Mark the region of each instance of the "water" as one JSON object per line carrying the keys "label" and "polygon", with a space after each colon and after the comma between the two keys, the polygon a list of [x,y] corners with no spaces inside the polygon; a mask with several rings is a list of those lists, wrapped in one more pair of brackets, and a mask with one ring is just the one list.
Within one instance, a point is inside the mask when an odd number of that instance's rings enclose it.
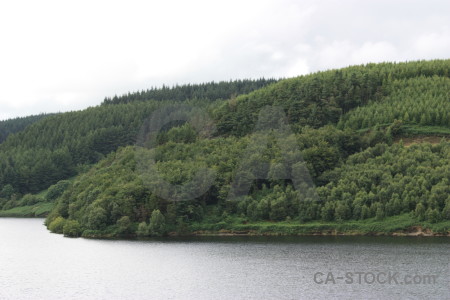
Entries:
{"label": "water", "polygon": [[[42,224],[43,219],[0,219],[0,299],[235,299],[450,299],[449,282],[449,268],[450,238],[332,237],[258,238],[252,237],[234,237],[175,239],[136,241],[72,239],[49,233]],[[434,284],[401,285],[405,275],[438,275]],[[389,273],[399,272],[398,282],[369,284],[372,280],[372,274]],[[336,277],[345,276],[345,272],[353,272],[353,284],[348,284]],[[314,274],[323,273],[315,276],[318,282],[326,280],[330,271],[335,281],[319,284],[314,281]],[[362,277],[362,283],[358,283],[358,275],[354,272],[367,272]],[[380,282],[388,279],[381,275]],[[417,281],[423,277],[415,277]]]}

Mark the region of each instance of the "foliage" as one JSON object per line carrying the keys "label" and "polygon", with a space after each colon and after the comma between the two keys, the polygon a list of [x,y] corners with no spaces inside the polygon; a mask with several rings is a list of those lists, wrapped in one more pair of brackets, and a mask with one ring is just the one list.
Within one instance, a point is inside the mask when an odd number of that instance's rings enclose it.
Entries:
{"label": "foliage", "polygon": [[142,237],[148,236],[150,235],[150,231],[149,226],[146,222],[140,222],[138,226],[137,233],[136,231],[137,236]]}
{"label": "foliage", "polygon": [[52,211],[54,204],[54,203],[53,203],[40,202],[36,204],[31,206],[24,206],[16,207],[6,210],[0,210],[0,217],[44,217],[48,215],[50,211]]}
{"label": "foliage", "polygon": [[[251,132],[257,119],[259,110],[266,105],[274,105],[283,107],[291,124],[296,124],[298,130],[307,125],[316,128],[329,124],[336,124],[342,116],[356,108],[381,101],[387,103],[394,102],[396,108],[402,105],[399,101],[404,100],[408,103],[419,102],[415,100],[416,89],[413,85],[419,82],[422,90],[428,91],[424,98],[419,94],[421,104],[431,99],[443,106],[441,112],[428,105],[430,120],[433,115],[433,121],[425,121],[433,123],[439,115],[439,122],[449,120],[448,115],[442,115],[450,110],[444,110],[448,104],[448,81],[450,60],[434,60],[394,64],[392,63],[370,64],[363,66],[354,66],[343,69],[326,71],[284,80],[222,104],[214,113],[218,122],[217,127],[220,134],[232,134],[238,136],[242,136]],[[387,105],[380,104],[374,108],[367,108],[376,112],[378,106],[382,107],[391,123],[394,119],[389,116],[396,113],[388,110]],[[397,91],[398,85],[405,85],[409,87]],[[435,97],[432,94],[435,87],[439,95]],[[407,96],[414,99],[402,99],[403,93]],[[380,119],[375,115],[374,126]],[[369,126],[360,125],[351,127],[364,128]],[[430,90],[426,85],[431,82],[433,85]],[[365,111],[361,111],[361,117],[364,118]],[[424,112],[420,104],[419,111]],[[349,118],[354,115],[351,112]]]}
{"label": "foliage", "polygon": [[81,235],[81,227],[77,220],[67,220],[64,225],[63,228],[63,232],[64,236],[73,237],[77,237]]}
{"label": "foliage", "polygon": [[[186,233],[207,222],[215,230],[226,229],[239,221],[265,224],[257,229],[262,232],[278,226],[273,224],[286,222],[285,231],[295,230],[291,225],[323,224],[319,228],[342,228],[355,222],[369,222],[377,229],[382,222],[406,214],[416,222],[445,230],[443,223],[450,218],[450,160],[450,143],[444,139],[438,145],[422,144],[407,147],[394,143],[399,135],[439,133],[441,137],[450,132],[448,92],[450,59],[416,62],[371,64],[327,71],[285,80],[254,80],[165,87],[106,99],[102,105],[84,110],[48,116],[10,133],[8,137],[0,146],[0,207],[9,213],[29,212],[41,204],[55,202],[46,222],[50,230],[73,236],[115,236],[120,235],[161,236],[171,232]],[[152,150],[134,146],[143,126],[145,119],[159,108],[183,102],[201,108],[208,112],[217,130],[214,134],[207,135],[180,119],[164,126],[156,136],[156,142]],[[260,132],[252,133],[261,109],[267,105],[282,106],[293,132],[280,137],[275,129],[267,135]],[[187,201],[174,201],[201,189],[207,180],[210,188]],[[240,188],[245,191],[232,201],[227,195]],[[297,176],[304,180],[297,191],[291,179]],[[28,207],[24,210],[14,209],[19,206]]]}
{"label": "foliage", "polygon": [[57,183],[49,187],[46,195],[45,199],[50,202],[55,201],[58,197],[62,195],[62,194],[66,189],[69,186],[70,182],[66,180],[62,180]]}
{"label": "foliage", "polygon": [[129,233],[131,225],[132,225],[130,218],[127,216],[123,216],[117,221],[118,231],[118,232],[123,234],[124,233]]}
{"label": "foliage", "polygon": [[51,232],[56,233],[63,233],[63,229],[65,225],[66,221],[63,217],[58,217],[52,221],[49,225],[48,228]]}
{"label": "foliage", "polygon": [[389,95],[385,97],[380,101],[371,101],[367,105],[358,107],[342,117],[338,126],[340,128],[347,128],[358,129],[370,127],[379,124],[388,124],[392,123],[396,120],[401,120],[405,124],[417,124],[423,126],[446,126],[450,127],[450,104],[449,100],[450,80],[448,77],[440,77],[436,76],[430,77],[421,76],[421,77],[400,80],[392,82],[389,86]]}
{"label": "foliage", "polygon": [[20,117],[6,120],[0,121],[0,143],[4,142],[9,135],[12,134],[19,132],[23,130],[28,126],[46,117],[52,115],[50,114],[39,114],[41,115],[36,115],[24,117]]}
{"label": "foliage", "polygon": [[237,96],[241,94],[245,94],[264,87],[278,80],[272,79],[266,79],[262,78],[257,80],[236,80],[227,82],[223,81],[219,82],[213,82],[197,84],[176,85],[172,87],[165,86],[158,88],[154,87],[149,90],[126,94],[121,96],[115,96],[112,98],[105,98],[103,105],[126,103],[137,101],[143,101],[154,100],[158,101],[167,100],[183,101],[191,99],[206,99],[209,101],[213,101],[221,99],[229,99]]}
{"label": "foliage", "polygon": [[161,212],[157,209],[152,212],[149,226],[149,230],[152,236],[161,236],[165,234],[166,230],[165,218],[164,217]]}

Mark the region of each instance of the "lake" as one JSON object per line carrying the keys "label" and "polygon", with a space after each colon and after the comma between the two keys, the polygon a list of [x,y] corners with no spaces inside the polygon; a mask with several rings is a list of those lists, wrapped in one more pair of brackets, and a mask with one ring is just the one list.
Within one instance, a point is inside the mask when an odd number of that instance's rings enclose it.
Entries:
{"label": "lake", "polygon": [[449,283],[450,267],[450,238],[443,237],[225,237],[174,238],[151,240],[109,240],[73,239],[49,233],[43,225],[43,219],[22,219],[0,218],[0,299],[235,299],[450,299]]}

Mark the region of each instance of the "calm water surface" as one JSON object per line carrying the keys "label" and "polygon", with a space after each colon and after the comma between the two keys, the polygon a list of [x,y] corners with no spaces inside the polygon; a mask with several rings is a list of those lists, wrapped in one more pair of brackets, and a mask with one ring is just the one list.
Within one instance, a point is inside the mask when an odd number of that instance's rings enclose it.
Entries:
{"label": "calm water surface", "polygon": [[[49,233],[43,225],[43,219],[16,219],[0,218],[0,299],[236,299],[450,299],[449,281],[450,238],[332,237],[260,238],[236,237],[176,239],[136,241],[72,239]],[[401,284],[408,275],[417,282],[425,275],[436,275],[435,284]],[[352,272],[353,283],[345,283],[346,272]],[[397,277],[398,284],[393,280],[385,283],[389,272]],[[373,275],[379,276],[380,282],[371,283]],[[359,275],[355,272],[365,272],[358,284]]]}

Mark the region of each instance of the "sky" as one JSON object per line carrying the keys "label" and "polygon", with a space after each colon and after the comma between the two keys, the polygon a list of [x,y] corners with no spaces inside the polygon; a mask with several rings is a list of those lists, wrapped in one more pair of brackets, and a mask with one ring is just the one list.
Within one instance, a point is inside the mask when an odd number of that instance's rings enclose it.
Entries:
{"label": "sky", "polygon": [[110,97],[155,86],[251,78],[293,77],[323,70],[373,62],[450,58],[450,1],[378,0],[357,1],[245,0],[210,1],[194,0],[153,0],[148,1],[80,0],[76,1],[48,0],[0,0],[0,120],[34,114],[77,110],[100,104],[106,96]]}

